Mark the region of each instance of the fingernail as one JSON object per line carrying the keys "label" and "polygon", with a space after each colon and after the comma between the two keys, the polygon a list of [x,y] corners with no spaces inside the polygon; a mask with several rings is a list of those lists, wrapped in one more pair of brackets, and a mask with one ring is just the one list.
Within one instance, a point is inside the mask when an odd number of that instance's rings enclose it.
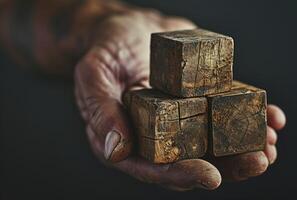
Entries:
{"label": "fingernail", "polygon": [[106,137],[105,142],[105,148],[104,155],[107,160],[109,160],[111,157],[114,150],[118,145],[120,143],[121,137],[119,133],[117,131],[113,130],[109,132]]}

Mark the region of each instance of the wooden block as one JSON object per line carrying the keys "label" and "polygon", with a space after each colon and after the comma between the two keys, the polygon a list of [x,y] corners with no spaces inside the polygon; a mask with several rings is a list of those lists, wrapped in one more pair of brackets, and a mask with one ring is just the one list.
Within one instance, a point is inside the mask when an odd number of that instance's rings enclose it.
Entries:
{"label": "wooden block", "polygon": [[266,91],[235,81],[234,81],[231,91],[226,93],[216,94],[208,96],[209,116],[210,125],[209,129],[210,133],[209,148],[210,152],[215,156],[224,156],[260,150],[264,149],[266,141],[266,105],[267,107],[266,98]]}
{"label": "wooden block", "polygon": [[176,161],[181,159],[185,159],[202,157],[205,153],[207,149],[207,143],[208,127],[207,122],[208,118],[207,113],[207,99],[204,97],[189,98],[185,99],[174,98],[163,94],[153,89],[144,89],[142,90],[134,91],[127,93],[124,97],[124,103],[127,107],[129,109],[139,143],[139,154],[155,163],[167,163]]}
{"label": "wooden block", "polygon": [[180,97],[189,97],[202,96],[231,90],[232,80],[233,50],[234,48],[233,39],[227,36],[201,29],[196,29],[194,30],[188,30],[171,32],[155,33],[151,35],[150,77],[150,84],[155,88],[172,95]]}

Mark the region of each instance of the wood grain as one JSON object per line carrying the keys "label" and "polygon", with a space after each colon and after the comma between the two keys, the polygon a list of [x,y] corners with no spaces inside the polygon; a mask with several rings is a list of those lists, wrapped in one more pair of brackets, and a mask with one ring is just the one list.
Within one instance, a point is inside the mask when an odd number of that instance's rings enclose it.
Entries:
{"label": "wood grain", "polygon": [[222,156],[231,155],[253,151],[263,150],[266,142],[266,129],[267,125],[266,121],[266,94],[265,90],[259,89],[249,85],[234,81],[231,91],[229,92],[211,95],[207,97],[209,104],[209,127],[210,134],[209,147],[210,153],[216,156]]}
{"label": "wood grain", "polygon": [[150,83],[153,87],[163,91],[163,92],[180,97],[190,97],[201,96],[228,91],[231,89],[232,81],[232,71],[234,46],[233,39],[230,37],[202,29],[193,29],[195,30],[173,31],[175,32],[154,33],[151,37],[151,45],[150,68],[151,72],[150,77]]}
{"label": "wood grain", "polygon": [[138,148],[140,155],[155,163],[167,163],[176,161],[181,159],[198,158],[203,156],[207,149],[208,120],[207,113],[207,99],[203,97],[182,99],[178,98],[174,98],[163,94],[157,90],[149,89],[145,89],[127,93],[124,97],[124,102],[128,109],[129,109],[139,143],[139,148]]}

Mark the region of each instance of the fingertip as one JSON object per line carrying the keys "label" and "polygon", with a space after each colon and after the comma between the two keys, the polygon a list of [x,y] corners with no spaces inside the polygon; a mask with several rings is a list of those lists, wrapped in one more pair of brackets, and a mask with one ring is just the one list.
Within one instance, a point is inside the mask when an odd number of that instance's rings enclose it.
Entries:
{"label": "fingertip", "polygon": [[125,138],[124,139],[122,135],[120,132],[113,130],[106,135],[105,144],[104,155],[106,160],[107,160],[114,163],[117,162],[121,161],[127,158],[131,152],[132,150],[132,142],[129,140]]}
{"label": "fingertip", "polygon": [[121,161],[125,159],[129,156],[132,151],[133,141],[133,136],[131,131],[130,124],[128,117],[124,109],[118,100],[112,99],[108,99],[100,102],[100,106],[94,105],[95,109],[94,113],[91,118],[89,124],[93,129],[96,134],[97,138],[103,146],[101,153],[103,158],[105,158],[105,161],[112,162],[112,163]]}
{"label": "fingertip", "polygon": [[205,171],[204,171],[201,173],[206,174],[206,176],[202,176],[205,178],[203,182],[203,185],[205,185],[208,187],[205,189],[212,190],[217,189],[220,185],[222,181],[222,178],[220,173],[217,168],[208,162],[201,160],[201,161],[205,163],[205,167],[206,165]]}
{"label": "fingertip", "polygon": [[275,130],[268,126],[267,129],[267,142],[271,145],[275,145],[277,141],[277,135],[275,131]]}
{"label": "fingertip", "polygon": [[179,175],[178,179],[174,181],[176,182],[179,181],[182,186],[182,187],[193,186],[197,188],[201,188],[209,190],[213,190],[217,188],[218,188],[221,183],[222,179],[220,173],[217,168],[208,162],[200,159],[191,159],[189,160],[183,160],[173,164],[172,165],[169,170],[170,171],[176,171]]}
{"label": "fingertip", "polygon": [[259,152],[255,152],[249,153],[242,155],[242,157],[239,162],[240,167],[238,169],[236,173],[235,171],[237,177],[241,178],[245,179],[245,178],[257,176],[263,174],[267,169],[269,165],[269,162],[264,152],[260,151]]}
{"label": "fingertip", "polygon": [[132,150],[132,142],[130,141],[121,141],[114,150],[111,156],[110,155],[109,161],[115,163],[115,162],[119,162],[124,160],[131,154]]}
{"label": "fingertip", "polygon": [[269,105],[267,108],[267,112],[268,122],[269,126],[270,126],[275,129],[278,130],[282,129],[285,126],[286,122],[286,117],[284,113],[278,106],[274,105]]}
{"label": "fingertip", "polygon": [[276,161],[277,157],[277,150],[275,146],[273,145],[268,145],[270,144],[266,145],[264,152],[267,157],[268,160],[270,165],[274,163]]}
{"label": "fingertip", "polygon": [[221,173],[214,173],[210,176],[209,180],[206,185],[207,185],[207,188],[204,188],[210,190],[214,190],[218,188],[221,184],[222,180],[222,178],[220,174]]}

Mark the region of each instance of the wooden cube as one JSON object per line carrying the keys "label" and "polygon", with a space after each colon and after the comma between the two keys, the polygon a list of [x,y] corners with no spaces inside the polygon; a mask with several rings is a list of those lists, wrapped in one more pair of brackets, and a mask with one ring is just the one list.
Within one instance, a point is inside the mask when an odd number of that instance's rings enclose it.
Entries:
{"label": "wooden cube", "polygon": [[266,91],[235,81],[234,81],[230,92],[216,94],[208,96],[208,101],[210,121],[209,128],[210,133],[209,148],[210,152],[215,156],[222,156],[231,155],[253,151],[262,150],[264,149],[266,141],[266,105],[267,107],[266,98]]}
{"label": "wooden cube", "polygon": [[207,109],[207,99],[204,97],[182,99],[170,97],[152,89],[144,89],[142,90],[134,91],[127,93],[124,97],[124,103],[128,108],[132,118],[139,144],[139,154],[155,163],[167,163],[176,161],[182,159],[196,158],[201,157],[206,153],[207,147],[208,124]]}
{"label": "wooden cube", "polygon": [[202,96],[231,90],[232,80],[233,50],[234,48],[233,39],[227,36],[201,29],[196,29],[194,30],[175,31],[173,32],[155,33],[151,35],[150,78],[150,84],[155,88],[172,95],[180,97],[189,97]]}

